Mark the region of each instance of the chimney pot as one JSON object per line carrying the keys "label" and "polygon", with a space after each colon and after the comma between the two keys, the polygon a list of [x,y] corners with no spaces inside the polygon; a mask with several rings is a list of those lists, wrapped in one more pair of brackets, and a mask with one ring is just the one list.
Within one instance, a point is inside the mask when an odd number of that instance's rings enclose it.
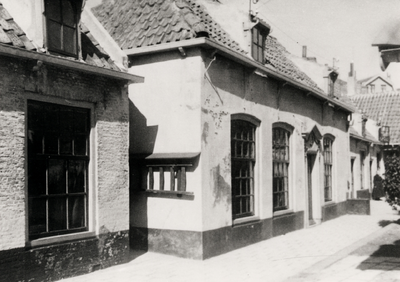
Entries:
{"label": "chimney pot", "polygon": [[307,46],[302,46],[302,57],[305,58],[307,57]]}

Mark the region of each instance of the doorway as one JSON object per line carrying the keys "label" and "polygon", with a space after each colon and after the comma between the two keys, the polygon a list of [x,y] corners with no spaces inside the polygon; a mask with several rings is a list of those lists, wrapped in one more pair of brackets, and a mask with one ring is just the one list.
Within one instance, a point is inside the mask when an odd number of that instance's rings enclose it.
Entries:
{"label": "doorway", "polygon": [[316,195],[313,195],[313,170],[315,162],[316,156],[315,154],[307,154],[307,178],[308,184],[307,182],[308,190],[308,226],[311,226],[316,224],[314,212],[313,207],[313,197]]}

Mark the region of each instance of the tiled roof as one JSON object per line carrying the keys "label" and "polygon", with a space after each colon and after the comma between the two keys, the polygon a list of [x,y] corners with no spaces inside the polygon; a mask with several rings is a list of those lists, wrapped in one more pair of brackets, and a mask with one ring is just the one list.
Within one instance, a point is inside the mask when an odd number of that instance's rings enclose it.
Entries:
{"label": "tiled roof", "polygon": [[[122,49],[126,49],[137,48],[171,42],[191,39],[208,34],[209,38],[233,50],[242,54],[248,53],[241,49],[237,42],[233,41],[227,32],[210,16],[205,7],[200,4],[195,0],[139,0],[135,1],[127,0],[120,0],[104,1],[102,4],[92,9],[94,14]],[[288,58],[288,51],[274,37],[268,36],[266,43],[266,62],[274,68],[277,72],[317,90],[322,91],[317,85]]]}
{"label": "tiled roof", "polygon": [[357,95],[350,98],[357,108],[367,115],[369,118],[381,123],[382,126],[390,126],[390,143],[396,144],[400,144],[400,93],[393,92],[391,93],[371,94],[367,94]]}
{"label": "tiled roof", "polygon": [[[25,33],[13,19],[9,13],[0,2],[0,44],[4,44],[16,47],[39,52],[34,45],[27,37]],[[101,47],[100,47],[98,43],[90,33],[88,29],[81,23],[81,27],[82,55],[84,60],[87,64],[114,70],[120,70]]]}
{"label": "tiled roof", "polygon": [[240,52],[244,52],[239,46],[222,28],[218,23],[213,20],[204,7],[193,0],[138,0],[134,1],[130,0],[116,0],[104,2],[92,10],[94,14],[113,38],[119,45],[123,49],[129,49],[191,39],[198,37],[208,37],[232,49]]}
{"label": "tiled roof", "polygon": [[9,13],[0,2],[0,43],[5,44],[11,45],[17,47],[24,48],[28,50],[36,50],[35,46],[32,43],[27,37],[25,33],[15,22]]}
{"label": "tiled roof", "polygon": [[298,68],[289,58],[289,53],[284,46],[280,44],[276,38],[272,36],[268,36],[265,44],[266,48],[265,53],[266,59],[266,63],[271,65],[279,72],[299,82],[323,92],[317,85],[314,81]]}
{"label": "tiled roof", "polygon": [[82,55],[85,62],[92,65],[102,67],[119,71],[119,67],[113,62],[109,56],[100,45],[83,23],[80,23],[81,31]]}

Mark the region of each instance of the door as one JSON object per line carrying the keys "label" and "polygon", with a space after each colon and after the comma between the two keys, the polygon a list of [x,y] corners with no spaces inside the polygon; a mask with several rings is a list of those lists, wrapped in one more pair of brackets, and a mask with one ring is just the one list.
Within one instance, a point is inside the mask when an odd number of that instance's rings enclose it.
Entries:
{"label": "door", "polygon": [[312,174],[315,161],[315,155],[311,154],[307,154],[307,169],[308,189],[308,220],[309,226],[313,225],[316,223],[314,219],[313,206],[313,179]]}

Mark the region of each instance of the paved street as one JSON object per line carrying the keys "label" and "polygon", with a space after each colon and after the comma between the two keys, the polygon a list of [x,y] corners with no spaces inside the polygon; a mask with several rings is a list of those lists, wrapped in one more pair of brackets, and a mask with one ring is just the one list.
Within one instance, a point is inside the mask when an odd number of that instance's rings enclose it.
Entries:
{"label": "paved street", "polygon": [[197,261],[185,259],[154,253],[146,253],[138,256],[129,263],[98,271],[78,277],[62,280],[71,282],[90,281],[206,281],[355,281],[400,281],[400,260],[393,252],[379,256],[370,256],[384,245],[390,249],[391,244],[400,244],[400,225],[392,223],[400,218],[384,201],[371,201],[371,216],[348,215],[324,223],[318,226],[294,232],[267,240],[226,254],[203,261]]}

